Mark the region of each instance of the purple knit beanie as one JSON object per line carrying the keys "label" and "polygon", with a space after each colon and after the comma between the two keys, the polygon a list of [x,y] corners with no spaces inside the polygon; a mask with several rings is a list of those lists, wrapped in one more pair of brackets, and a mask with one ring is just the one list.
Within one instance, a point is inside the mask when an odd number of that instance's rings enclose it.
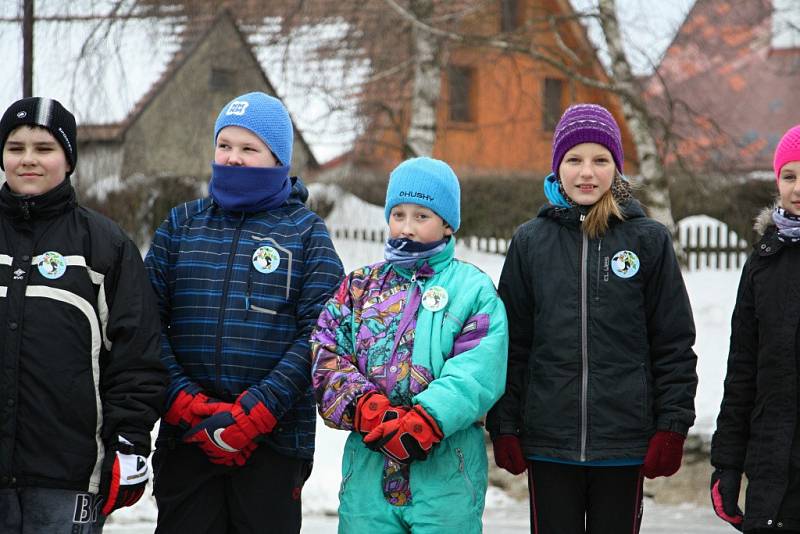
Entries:
{"label": "purple knit beanie", "polygon": [[576,104],[571,106],[564,112],[555,129],[553,137],[552,156],[552,171],[557,177],[560,164],[566,152],[576,145],[583,143],[597,143],[607,148],[611,153],[618,171],[622,174],[624,161],[620,130],[611,113],[604,107],[594,104]]}
{"label": "purple knit beanie", "polygon": [[775,151],[773,165],[776,176],[776,180],[779,180],[780,172],[781,168],[787,163],[794,161],[800,161],[800,125],[796,125],[787,131],[780,140]]}

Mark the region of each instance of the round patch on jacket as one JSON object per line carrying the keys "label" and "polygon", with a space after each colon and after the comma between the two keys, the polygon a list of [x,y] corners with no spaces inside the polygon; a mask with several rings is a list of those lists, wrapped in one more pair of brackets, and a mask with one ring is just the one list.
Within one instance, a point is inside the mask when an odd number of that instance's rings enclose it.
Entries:
{"label": "round patch on jacket", "polygon": [[49,251],[41,255],[37,266],[41,275],[49,279],[58,279],[65,273],[67,265],[65,259],[59,252]]}
{"label": "round patch on jacket", "polygon": [[280,256],[276,249],[270,246],[261,246],[252,254],[252,263],[256,270],[262,273],[267,274],[274,272],[278,267],[280,263]]}
{"label": "round patch on jacket", "polygon": [[442,310],[447,305],[449,298],[447,291],[442,286],[432,286],[425,291],[422,297],[422,304],[424,308],[432,312],[436,312]]}
{"label": "round patch on jacket", "polygon": [[638,257],[634,252],[627,250],[623,250],[614,254],[611,261],[611,267],[614,274],[621,278],[629,278],[635,275],[638,271],[640,267],[640,261]]}

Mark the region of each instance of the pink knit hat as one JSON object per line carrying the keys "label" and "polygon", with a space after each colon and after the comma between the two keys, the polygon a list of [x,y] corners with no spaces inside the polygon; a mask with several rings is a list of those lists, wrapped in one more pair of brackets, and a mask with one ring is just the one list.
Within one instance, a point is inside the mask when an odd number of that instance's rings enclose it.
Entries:
{"label": "pink knit hat", "polygon": [[800,161],[800,125],[796,125],[787,131],[783,136],[777,146],[775,151],[773,167],[778,181],[781,168],[787,163],[794,161]]}

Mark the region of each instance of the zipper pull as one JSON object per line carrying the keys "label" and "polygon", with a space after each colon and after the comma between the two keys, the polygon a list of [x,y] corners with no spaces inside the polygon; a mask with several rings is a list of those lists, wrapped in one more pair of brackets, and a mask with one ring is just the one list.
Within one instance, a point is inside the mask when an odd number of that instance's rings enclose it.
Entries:
{"label": "zipper pull", "polygon": [[245,295],[245,311],[246,309],[245,317],[245,321],[247,321],[249,316],[250,304],[251,282],[251,268],[248,272],[248,274]]}

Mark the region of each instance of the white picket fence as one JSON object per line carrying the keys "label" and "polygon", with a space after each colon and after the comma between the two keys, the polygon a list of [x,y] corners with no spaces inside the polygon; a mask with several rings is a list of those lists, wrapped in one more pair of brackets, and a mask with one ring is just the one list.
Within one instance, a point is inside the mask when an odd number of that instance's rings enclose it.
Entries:
{"label": "white picket fence", "polygon": [[[723,222],[704,215],[686,217],[678,222],[678,238],[687,258],[686,268],[691,271],[706,270],[740,270],[747,258],[750,248],[746,240],[742,239]],[[336,225],[330,228],[331,235],[336,239],[350,239],[358,241],[383,243],[387,236],[387,229],[362,228]],[[508,249],[510,239],[491,237],[459,236],[459,245],[480,252],[504,255]]]}
{"label": "white picket fence", "polygon": [[740,270],[747,258],[751,249],[750,245],[729,228],[727,224],[716,219],[703,215],[698,215],[685,218],[678,222],[678,232],[679,240],[687,257],[687,268],[692,271],[707,270]]}

